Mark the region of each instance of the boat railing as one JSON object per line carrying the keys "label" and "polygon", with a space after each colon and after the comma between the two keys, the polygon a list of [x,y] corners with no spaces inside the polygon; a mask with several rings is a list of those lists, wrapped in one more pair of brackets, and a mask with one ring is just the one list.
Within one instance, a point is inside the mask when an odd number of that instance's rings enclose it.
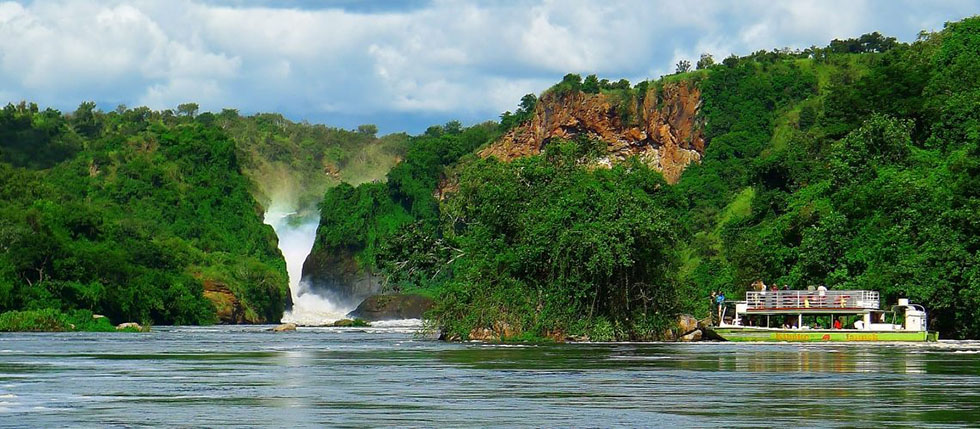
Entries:
{"label": "boat railing", "polygon": [[874,310],[879,308],[879,293],[875,291],[857,290],[785,290],[781,291],[751,291],[746,294],[747,311],[828,310],[836,309],[855,310]]}

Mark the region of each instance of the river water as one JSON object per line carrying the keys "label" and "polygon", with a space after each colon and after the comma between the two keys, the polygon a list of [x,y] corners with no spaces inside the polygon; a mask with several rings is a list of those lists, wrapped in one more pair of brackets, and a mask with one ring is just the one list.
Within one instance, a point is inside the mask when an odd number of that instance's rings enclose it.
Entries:
{"label": "river water", "polygon": [[929,345],[826,345],[704,343],[519,345],[451,344],[415,336],[413,328],[301,328],[297,332],[273,333],[260,326],[222,326],[218,327],[155,327],[151,333],[0,333],[0,427],[188,427],[213,426],[336,427],[394,426],[451,427],[465,426],[550,427],[715,427],[804,426],[815,427],[904,425],[916,427],[980,427],[980,342],[945,342]]}

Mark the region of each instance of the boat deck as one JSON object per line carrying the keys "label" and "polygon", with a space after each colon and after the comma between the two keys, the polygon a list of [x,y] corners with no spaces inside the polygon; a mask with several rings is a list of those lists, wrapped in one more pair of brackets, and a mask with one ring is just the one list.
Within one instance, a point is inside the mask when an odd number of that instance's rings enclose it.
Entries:
{"label": "boat deck", "polygon": [[865,313],[879,309],[879,293],[874,291],[856,290],[798,291],[794,290],[784,290],[786,291],[746,292],[745,314],[828,314]]}
{"label": "boat deck", "polygon": [[754,327],[727,326],[709,328],[711,335],[727,341],[744,342],[770,341],[777,342],[913,342],[938,341],[938,333],[929,331],[881,330],[831,329],[789,329]]}

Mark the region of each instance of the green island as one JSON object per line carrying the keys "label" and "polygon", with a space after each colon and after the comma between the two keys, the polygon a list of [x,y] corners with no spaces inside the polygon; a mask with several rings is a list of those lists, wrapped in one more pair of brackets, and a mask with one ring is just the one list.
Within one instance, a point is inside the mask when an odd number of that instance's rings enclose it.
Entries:
{"label": "green island", "polygon": [[139,108],[100,112],[89,102],[68,114],[26,103],[4,107],[0,120],[0,330],[115,330],[113,323],[170,324],[277,323],[290,303],[285,264],[272,228],[263,223],[262,212],[283,193],[296,209],[318,204],[320,222],[310,260],[377,279],[384,293],[422,295],[433,300],[426,324],[448,339],[505,341],[660,340],[679,314],[709,315],[709,292],[743,293],[756,280],[801,287],[823,283],[834,288],[878,290],[887,303],[903,296],[928,305],[931,325],[943,338],[978,338],[980,326],[980,18],[968,18],[908,44],[874,33],[803,50],[766,50],[718,61],[704,54],[695,66],[682,61],[673,75],[634,84],[571,74],[540,95],[525,95],[515,112],[467,128],[455,120],[414,137],[399,133],[377,138],[377,128],[367,124],[351,131],[289,121],[276,114],[200,113],[193,102],[165,112]]}

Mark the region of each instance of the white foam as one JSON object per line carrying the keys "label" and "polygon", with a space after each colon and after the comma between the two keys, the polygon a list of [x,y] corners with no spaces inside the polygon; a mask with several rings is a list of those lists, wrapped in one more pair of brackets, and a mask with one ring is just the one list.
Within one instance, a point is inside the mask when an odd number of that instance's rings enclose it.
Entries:
{"label": "white foam", "polygon": [[290,287],[293,292],[293,308],[285,313],[282,319],[282,323],[292,323],[304,326],[320,326],[329,325],[338,320],[346,318],[346,316],[352,309],[339,307],[323,297],[309,291],[305,284],[294,289]]}
{"label": "white foam", "polygon": [[402,319],[400,320],[390,320],[370,322],[371,327],[380,328],[416,328],[421,327],[423,323],[421,319]]}
{"label": "white foam", "polygon": [[284,204],[273,202],[264,217],[264,222],[274,228],[279,240],[278,245],[286,262],[289,281],[289,287],[293,305],[292,309],[284,314],[281,323],[292,323],[305,326],[324,326],[344,318],[352,309],[335,304],[326,298],[315,294],[307,284],[301,281],[303,265],[313,246],[319,221],[319,214],[315,211],[297,219],[297,212]]}

